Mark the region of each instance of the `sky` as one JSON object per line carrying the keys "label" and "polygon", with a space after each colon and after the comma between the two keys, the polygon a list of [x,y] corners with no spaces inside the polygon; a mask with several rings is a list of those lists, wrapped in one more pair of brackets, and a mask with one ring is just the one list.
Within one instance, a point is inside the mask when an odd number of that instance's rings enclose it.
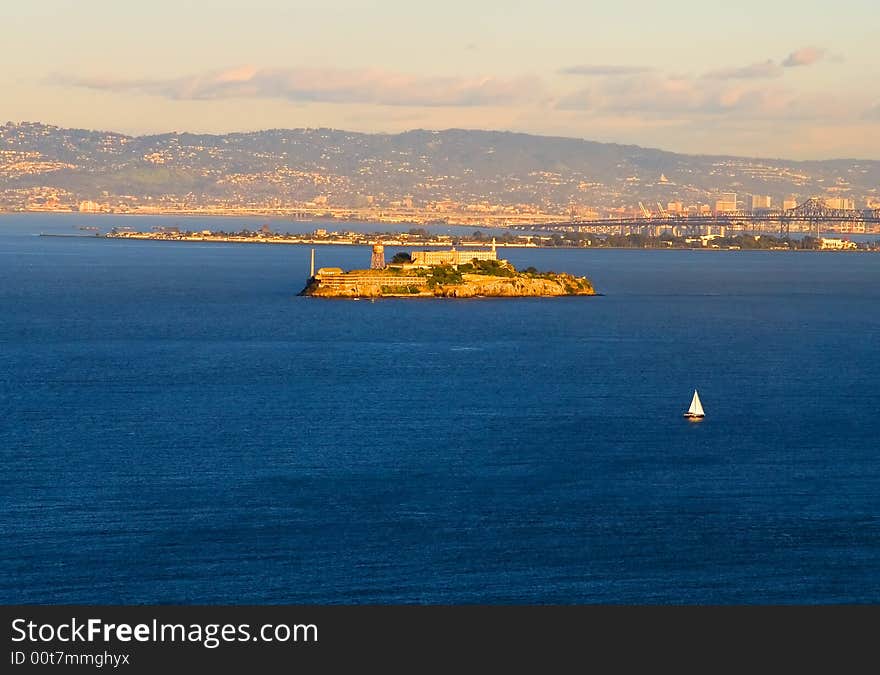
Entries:
{"label": "sky", "polygon": [[812,159],[849,157],[880,160],[880,56],[875,45],[880,34],[880,4],[873,0],[772,0],[639,2],[447,0],[443,2],[328,0],[303,3],[278,0],[229,1],[5,0],[0,15],[0,121],[29,121],[138,134],[178,131],[217,133],[275,128],[328,127],[357,131],[394,133],[411,129],[477,128],[518,131],[655,147],[679,152]]}

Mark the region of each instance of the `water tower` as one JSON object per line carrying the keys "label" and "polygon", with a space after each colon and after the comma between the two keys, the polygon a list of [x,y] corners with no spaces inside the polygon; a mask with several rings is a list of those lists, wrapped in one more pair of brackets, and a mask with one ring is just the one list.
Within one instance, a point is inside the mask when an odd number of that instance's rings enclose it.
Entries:
{"label": "water tower", "polygon": [[371,269],[385,269],[384,247],[382,244],[376,244],[372,246]]}

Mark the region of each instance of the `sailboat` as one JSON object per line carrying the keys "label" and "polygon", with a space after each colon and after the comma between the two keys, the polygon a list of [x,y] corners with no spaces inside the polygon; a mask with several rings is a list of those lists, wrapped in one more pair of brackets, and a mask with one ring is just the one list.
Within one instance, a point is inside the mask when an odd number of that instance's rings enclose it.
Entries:
{"label": "sailboat", "polygon": [[705,415],[699,396],[695,389],[690,407],[687,412],[684,413],[684,417],[692,421],[699,421],[703,419]]}

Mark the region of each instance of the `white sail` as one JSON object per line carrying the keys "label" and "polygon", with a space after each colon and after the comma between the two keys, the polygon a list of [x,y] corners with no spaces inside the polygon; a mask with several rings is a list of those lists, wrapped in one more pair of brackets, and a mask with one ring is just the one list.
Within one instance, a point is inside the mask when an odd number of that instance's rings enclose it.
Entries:
{"label": "white sail", "polygon": [[694,394],[688,413],[692,415],[699,416],[704,416],[704,412],[697,391],[695,390]]}

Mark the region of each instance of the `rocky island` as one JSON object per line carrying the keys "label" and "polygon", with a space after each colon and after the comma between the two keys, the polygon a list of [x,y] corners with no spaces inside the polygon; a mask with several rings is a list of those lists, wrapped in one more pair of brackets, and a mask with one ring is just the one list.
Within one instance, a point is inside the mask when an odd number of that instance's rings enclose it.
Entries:
{"label": "rocky island", "polygon": [[387,266],[384,260],[384,246],[374,245],[370,269],[345,271],[339,268],[321,268],[315,271],[313,249],[311,274],[301,295],[321,297],[348,298],[413,297],[542,297],[595,295],[595,291],[589,279],[568,274],[551,272],[539,272],[532,267],[519,272],[507,260],[497,260],[494,244],[490,251],[458,251],[454,249],[439,251],[415,251],[410,254],[397,254]]}

